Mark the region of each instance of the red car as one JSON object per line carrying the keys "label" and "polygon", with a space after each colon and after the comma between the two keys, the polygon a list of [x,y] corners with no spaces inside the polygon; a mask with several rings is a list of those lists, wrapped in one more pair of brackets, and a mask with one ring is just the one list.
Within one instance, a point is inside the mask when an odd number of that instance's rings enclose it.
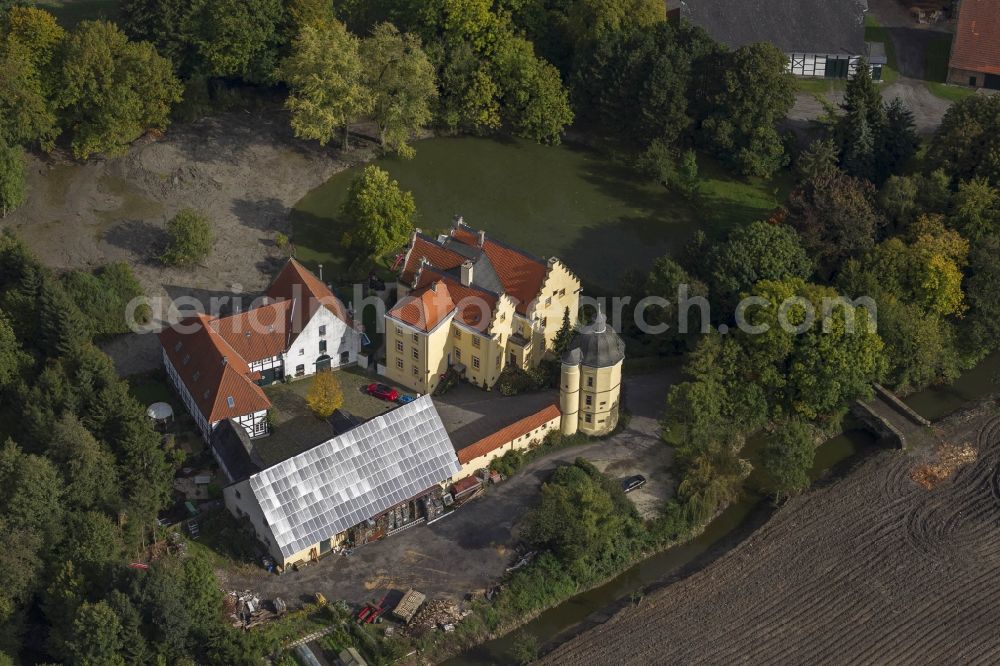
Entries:
{"label": "red car", "polygon": [[383,384],[377,383],[368,384],[367,391],[368,394],[383,400],[394,402],[399,399],[399,394],[397,390]]}

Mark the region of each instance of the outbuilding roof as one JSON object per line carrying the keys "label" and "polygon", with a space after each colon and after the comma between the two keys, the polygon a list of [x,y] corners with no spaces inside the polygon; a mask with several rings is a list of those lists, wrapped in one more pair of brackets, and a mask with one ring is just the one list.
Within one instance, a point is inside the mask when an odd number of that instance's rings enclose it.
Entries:
{"label": "outbuilding roof", "polygon": [[770,42],[786,53],[828,54],[833,55],[865,55],[864,15],[867,10],[867,0],[684,0],[678,4],[682,18],[704,29],[716,40],[734,48],[760,42]]}
{"label": "outbuilding roof", "polygon": [[561,413],[557,404],[551,404],[541,410],[517,421],[496,432],[485,437],[458,451],[458,459],[464,465],[475,459],[491,452],[512,441],[528,434],[555,419],[559,418]]}
{"label": "outbuilding roof", "polygon": [[1000,0],[962,0],[952,49],[950,66],[953,68],[1000,75]]}
{"label": "outbuilding roof", "polygon": [[460,468],[453,446],[430,397],[425,395],[356,427],[313,448],[250,477],[250,486],[282,555],[288,557],[380,514],[392,507],[419,494],[454,475]]}

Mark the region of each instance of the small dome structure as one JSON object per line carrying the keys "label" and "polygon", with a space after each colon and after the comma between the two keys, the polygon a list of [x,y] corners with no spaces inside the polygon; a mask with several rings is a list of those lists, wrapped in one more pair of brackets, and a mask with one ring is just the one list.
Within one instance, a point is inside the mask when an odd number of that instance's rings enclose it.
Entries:
{"label": "small dome structure", "polygon": [[581,365],[593,368],[605,368],[614,366],[623,361],[625,356],[625,343],[613,328],[607,325],[606,316],[599,309],[594,324],[579,326],[575,336],[562,356],[562,363],[569,365]]}
{"label": "small dome structure", "polygon": [[155,421],[162,423],[172,420],[174,416],[173,408],[168,403],[162,402],[158,402],[150,405],[146,412],[147,417]]}

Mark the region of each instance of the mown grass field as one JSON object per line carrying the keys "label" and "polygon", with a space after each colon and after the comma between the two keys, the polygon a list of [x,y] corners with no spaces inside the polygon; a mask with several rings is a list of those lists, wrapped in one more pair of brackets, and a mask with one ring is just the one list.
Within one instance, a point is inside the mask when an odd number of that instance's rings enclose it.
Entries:
{"label": "mown grass field", "polygon": [[[619,160],[579,145],[543,146],[526,141],[467,137],[430,139],[416,143],[416,157],[411,160],[388,158],[375,162],[415,196],[419,217],[417,225],[427,233],[443,233],[459,213],[470,226],[485,229],[490,235],[541,257],[558,256],[580,275],[586,286],[604,291],[613,290],[628,267],[647,269],[657,257],[681,251],[698,229],[712,238],[718,238],[734,227],[767,217],[783,200],[791,181],[786,176],[774,181],[734,178],[710,158],[700,158],[701,183],[699,195],[688,200],[655,184],[645,182]],[[335,280],[346,269],[347,253],[340,242],[346,228],[338,213],[357,169],[338,174],[302,199],[293,212],[293,238],[298,259],[311,267],[323,262],[325,274]]]}

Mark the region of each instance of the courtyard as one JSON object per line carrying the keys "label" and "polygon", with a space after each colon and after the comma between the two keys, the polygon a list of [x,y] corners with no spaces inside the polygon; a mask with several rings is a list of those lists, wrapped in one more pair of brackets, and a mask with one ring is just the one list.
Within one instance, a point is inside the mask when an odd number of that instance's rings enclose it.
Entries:
{"label": "courtyard", "polygon": [[[306,397],[312,384],[312,377],[306,377],[287,383],[277,383],[265,388],[265,393],[272,403],[272,432],[266,437],[255,440],[255,447],[265,465],[274,465],[332,438],[335,434],[330,421],[318,418],[310,411],[306,403]],[[357,367],[350,367],[333,372],[341,388],[344,400],[341,410],[366,421],[397,407],[396,403],[381,400],[367,394],[366,387],[373,382],[386,383],[385,379]],[[408,392],[401,387],[394,386],[402,394]]]}

